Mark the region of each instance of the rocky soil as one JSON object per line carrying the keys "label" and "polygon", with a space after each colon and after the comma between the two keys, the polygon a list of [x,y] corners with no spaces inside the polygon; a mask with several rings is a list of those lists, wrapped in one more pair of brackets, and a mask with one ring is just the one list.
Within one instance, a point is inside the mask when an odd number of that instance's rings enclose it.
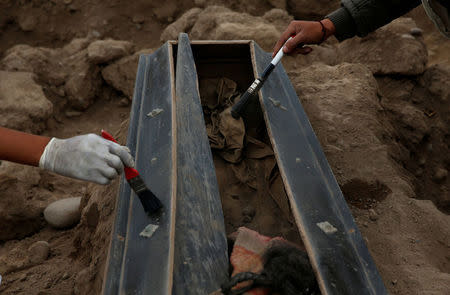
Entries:
{"label": "rocky soil", "polygon": [[[450,287],[450,178],[447,173],[450,168],[450,42],[439,35],[419,7],[408,15],[364,38],[354,38],[338,44],[335,39],[315,48],[309,56],[285,57],[283,63],[305,109],[389,292],[393,294],[446,294]],[[189,32],[191,39],[254,39],[265,49],[270,50],[280,33],[292,18],[316,19],[339,5],[337,1],[292,1],[288,0],[246,1],[223,0],[167,1],[104,1],[82,0],[20,1],[2,0],[0,7],[0,125],[29,132],[62,138],[105,129],[114,133],[124,143],[139,53],[150,53],[165,41],[176,37],[180,31]],[[118,185],[117,181],[105,187],[64,178],[35,168],[0,162],[0,294],[100,294]],[[242,142],[255,148],[243,165],[228,165],[221,154],[215,152],[216,167],[229,231],[242,224],[266,234],[279,235],[298,243],[298,235],[293,228],[280,178],[272,170],[271,149],[265,146],[265,137],[246,135]],[[56,230],[45,220],[44,210],[50,203],[71,197],[82,198],[75,225]],[[279,220],[280,228],[271,228],[275,221],[268,213],[271,207],[283,217]],[[230,182],[246,193],[241,199],[234,198]],[[258,172],[253,179],[244,179],[246,169]],[[270,170],[269,188],[258,186],[268,179],[265,170]],[[261,198],[269,206],[259,206]]]}

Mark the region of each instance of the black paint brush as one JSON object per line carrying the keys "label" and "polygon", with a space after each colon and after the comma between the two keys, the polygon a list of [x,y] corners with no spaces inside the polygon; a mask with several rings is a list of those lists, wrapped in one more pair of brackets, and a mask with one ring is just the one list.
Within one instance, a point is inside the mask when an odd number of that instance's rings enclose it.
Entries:
{"label": "black paint brush", "polygon": [[[155,213],[163,207],[161,201],[149,190],[136,169],[129,167],[125,167],[124,170],[126,179],[132,189],[136,194],[139,198],[143,206],[146,213],[150,214]],[[101,133],[102,137],[106,139],[118,143],[109,133],[102,129]]]}
{"label": "black paint brush", "polygon": [[[251,98],[257,95],[258,92],[264,84],[264,83],[280,61],[284,55],[283,49],[284,45],[277,53],[270,63],[265,69],[260,77],[254,80],[254,81],[247,90],[241,97],[239,101],[233,105],[231,112],[232,118],[239,119],[242,115]],[[291,36],[285,43],[293,38],[295,36]],[[302,44],[297,48],[301,48]]]}

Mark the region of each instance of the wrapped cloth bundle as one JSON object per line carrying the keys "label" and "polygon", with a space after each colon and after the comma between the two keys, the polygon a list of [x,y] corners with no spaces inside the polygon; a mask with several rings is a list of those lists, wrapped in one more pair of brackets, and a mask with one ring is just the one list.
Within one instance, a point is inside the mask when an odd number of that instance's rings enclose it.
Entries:
{"label": "wrapped cloth bundle", "polygon": [[271,238],[244,227],[240,227],[237,232],[236,239],[230,260],[233,267],[233,270],[230,281],[222,285],[221,290],[212,294],[239,295],[237,294],[254,295],[259,295],[278,294],[283,295],[316,294],[320,293],[313,271],[311,267],[306,253],[296,246],[280,237]]}

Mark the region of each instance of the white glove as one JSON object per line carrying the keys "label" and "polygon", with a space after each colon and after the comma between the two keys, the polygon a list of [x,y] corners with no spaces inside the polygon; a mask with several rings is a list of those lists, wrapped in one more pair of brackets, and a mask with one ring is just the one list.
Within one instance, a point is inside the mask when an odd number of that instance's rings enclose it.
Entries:
{"label": "white glove", "polygon": [[65,139],[52,138],[46,147],[40,159],[39,167],[56,173],[61,175],[102,184],[107,184],[124,170],[124,165],[128,167],[134,167],[134,161],[128,148],[107,140],[95,134],[88,134]]}

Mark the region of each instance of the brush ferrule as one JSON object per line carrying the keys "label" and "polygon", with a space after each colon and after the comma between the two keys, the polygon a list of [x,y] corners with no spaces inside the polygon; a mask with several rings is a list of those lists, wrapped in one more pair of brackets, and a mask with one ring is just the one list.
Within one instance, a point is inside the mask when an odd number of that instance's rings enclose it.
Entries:
{"label": "brush ferrule", "polygon": [[146,185],[145,184],[142,179],[138,176],[135,177],[128,180],[128,181],[130,185],[135,192],[135,193],[139,195],[139,194],[147,189]]}

